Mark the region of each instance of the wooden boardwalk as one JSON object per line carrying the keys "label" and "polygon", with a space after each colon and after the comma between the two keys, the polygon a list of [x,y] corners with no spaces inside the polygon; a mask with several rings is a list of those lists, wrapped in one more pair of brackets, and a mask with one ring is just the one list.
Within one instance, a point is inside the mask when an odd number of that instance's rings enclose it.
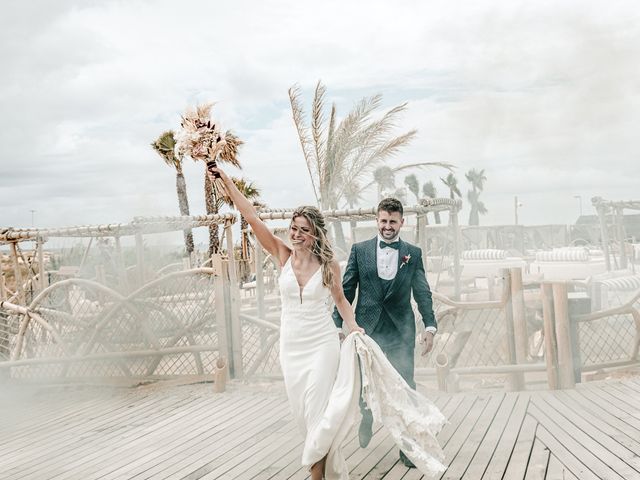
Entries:
{"label": "wooden boardwalk", "polygon": [[[299,466],[301,439],[289,414],[281,383],[258,385],[231,385],[226,393],[214,394],[210,384],[182,385],[155,384],[136,388],[72,387],[0,388],[0,478],[13,480],[52,479],[304,479],[308,475]],[[448,395],[429,393],[450,420],[439,436],[450,465],[443,479],[547,479],[576,480],[605,479],[627,480],[640,479],[640,378],[582,384],[576,390],[515,393],[494,392]],[[382,428],[377,430],[368,449],[359,449],[354,431],[344,449],[353,479],[415,480],[423,478],[415,469],[408,469],[397,461],[397,449]]]}

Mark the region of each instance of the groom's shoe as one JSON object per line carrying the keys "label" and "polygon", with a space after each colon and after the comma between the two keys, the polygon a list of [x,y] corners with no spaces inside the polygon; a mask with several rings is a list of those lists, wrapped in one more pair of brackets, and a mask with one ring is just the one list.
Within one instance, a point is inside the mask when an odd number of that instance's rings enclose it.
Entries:
{"label": "groom's shoe", "polygon": [[361,421],[359,429],[359,443],[361,448],[366,448],[369,444],[371,440],[373,432],[372,431],[372,426],[373,420],[371,415],[363,415],[362,421]]}
{"label": "groom's shoe", "polygon": [[416,468],[415,464],[401,451],[399,453],[399,457],[401,461],[404,465],[405,466],[409,468]]}

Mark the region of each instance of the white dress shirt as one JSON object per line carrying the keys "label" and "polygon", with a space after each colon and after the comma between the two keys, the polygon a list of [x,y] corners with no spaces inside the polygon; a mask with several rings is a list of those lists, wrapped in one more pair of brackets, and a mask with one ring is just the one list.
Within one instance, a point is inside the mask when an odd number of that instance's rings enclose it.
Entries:
{"label": "white dress shirt", "polygon": [[395,278],[398,268],[398,260],[399,250],[390,247],[382,248],[380,246],[380,242],[390,243],[398,240],[399,236],[390,241],[385,240],[378,234],[376,245],[377,251],[377,269],[379,277],[384,280],[391,280]]}

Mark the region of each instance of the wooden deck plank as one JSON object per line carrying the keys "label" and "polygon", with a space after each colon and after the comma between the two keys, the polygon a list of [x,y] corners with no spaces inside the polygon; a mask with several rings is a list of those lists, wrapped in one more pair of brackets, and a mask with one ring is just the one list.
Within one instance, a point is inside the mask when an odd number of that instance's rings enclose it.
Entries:
{"label": "wooden deck plank", "polygon": [[114,397],[102,398],[98,396],[86,401],[80,400],[76,409],[75,401],[60,405],[56,410],[52,411],[49,405],[48,417],[39,415],[32,419],[30,414],[31,408],[44,405],[41,399],[20,399],[29,405],[28,411],[21,405],[14,409],[16,415],[27,413],[28,417],[20,423],[20,429],[13,439],[5,439],[0,443],[2,447],[9,444],[13,447],[17,446],[21,441],[23,445],[33,443],[34,435],[43,440],[47,430],[56,431],[62,426],[75,420],[79,417],[90,417],[97,408],[107,411],[116,411],[129,402],[131,402],[127,394],[121,397]]}
{"label": "wooden deck plank", "polygon": [[[567,446],[572,452],[576,453],[581,462],[590,470],[600,477],[614,480],[625,480],[625,478],[633,478],[633,470],[626,464],[602,447],[565,419],[550,410],[542,410],[536,403],[529,408],[530,413],[540,424],[539,428],[543,425],[548,432],[553,432],[553,436],[560,442]],[[578,472],[573,472],[579,476]],[[630,477],[626,473],[631,473]]]}
{"label": "wooden deck plank", "polygon": [[[101,416],[107,420],[107,427],[101,428],[99,436],[92,438],[95,434],[95,429],[87,430],[81,437],[93,439],[85,445],[80,445],[76,447],[73,455],[61,461],[49,462],[50,478],[64,477],[71,469],[76,474],[85,476],[94,475],[104,467],[100,462],[106,448],[113,455],[118,455],[116,460],[108,463],[106,467],[113,468],[129,456],[138,455],[145,448],[149,448],[151,436],[155,430],[160,429],[171,420],[173,416],[186,417],[200,404],[193,398],[188,398],[176,403],[177,397],[172,397],[170,402],[166,404],[161,403],[151,404],[148,409],[140,410],[134,407],[124,409],[126,414],[113,420],[109,426],[108,421],[110,417],[106,415]],[[59,475],[51,475],[55,471],[59,471]]]}
{"label": "wooden deck plank", "polygon": [[[550,453],[548,449],[540,440],[536,439],[533,444],[532,450],[526,466],[526,470],[524,480],[544,480],[545,478],[550,457]],[[511,477],[505,474],[505,478],[521,478],[519,477]]]}
{"label": "wooden deck plank", "polygon": [[600,388],[593,388],[595,389],[590,389],[588,394],[581,393],[590,400],[598,404],[602,408],[608,411],[613,415],[635,429],[640,431],[640,420],[634,416],[635,410],[631,407],[625,404],[621,405],[617,398],[606,393],[607,392]]}
{"label": "wooden deck plank", "polygon": [[517,399],[517,394],[511,392],[506,394],[499,409],[492,421],[488,431],[474,455],[464,475],[465,478],[471,480],[477,480],[481,479],[495,451],[498,442],[502,436]]}
{"label": "wooden deck plank", "polygon": [[583,410],[576,411],[568,408],[556,398],[551,395],[547,395],[539,398],[534,402],[542,408],[542,402],[550,407],[544,409],[546,413],[557,412],[556,418],[561,417],[569,421],[591,439],[628,465],[637,473],[635,473],[640,479],[640,457],[620,443],[612,436],[611,429],[607,428],[599,429],[599,422],[597,418],[593,418],[586,416]]}
{"label": "wooden deck plank", "polygon": [[573,474],[581,480],[601,480],[602,478],[590,470],[581,460],[577,455],[581,452],[571,449],[561,441],[557,439],[543,426],[539,424],[536,434],[538,439],[552,452],[552,456],[557,458]]}
{"label": "wooden deck plank", "polygon": [[[109,465],[94,473],[102,480],[117,479],[122,478],[122,473],[126,472],[128,478],[150,478],[161,474],[165,475],[175,471],[180,461],[197,454],[199,449],[237,427],[238,421],[243,416],[236,416],[239,408],[248,407],[262,408],[278,404],[273,398],[266,398],[257,403],[253,398],[239,399],[234,396],[229,396],[221,405],[212,405],[205,401],[199,402],[198,408],[183,417],[173,417],[160,429],[156,431],[155,438],[147,439],[146,443],[141,450],[119,456],[119,462]],[[253,420],[249,414],[247,420]],[[209,421],[202,420],[209,417]]]}
{"label": "wooden deck plank", "polygon": [[[166,407],[177,407],[183,403],[185,399],[179,400],[172,396],[165,397],[153,395],[138,403],[125,402],[117,409],[110,403],[105,412],[98,407],[93,411],[68,419],[57,428],[49,426],[40,433],[27,438],[33,438],[27,450],[23,444],[19,443],[15,448],[23,448],[22,452],[17,455],[8,454],[5,468],[14,475],[15,480],[32,474],[37,471],[40,466],[51,461],[58,461],[63,456],[70,458],[76,454],[77,449],[85,445],[93,446],[93,442],[86,442],[86,437],[92,434],[96,435],[96,439],[105,438],[107,431],[117,431],[122,425],[135,424],[137,414],[152,414],[159,404],[163,406],[160,416]],[[11,467],[17,462],[18,471]],[[125,407],[131,404],[131,408]],[[25,469],[25,465],[31,466]]]}
{"label": "wooden deck plank", "polygon": [[514,447],[504,474],[505,478],[524,478],[532,452],[536,436],[537,422],[534,418],[527,414],[524,418],[515,443]]}
{"label": "wooden deck plank", "polygon": [[263,416],[252,424],[242,425],[242,416],[238,417],[241,421],[235,431],[231,431],[228,436],[217,442],[211,441],[203,442],[202,447],[195,456],[191,454],[180,464],[181,468],[168,475],[165,470],[151,477],[146,475],[142,478],[200,478],[212,471],[222,471],[233,468],[234,464],[247,456],[251,448],[255,443],[259,443],[261,438],[269,438],[263,435],[267,432],[272,432],[283,425],[291,425],[291,433],[296,433],[290,418],[290,412],[287,404],[282,402],[276,411],[271,412],[267,418]]}
{"label": "wooden deck plank", "polygon": [[636,455],[640,455],[640,431],[633,428],[581,394],[577,394],[572,391],[562,391],[554,393],[554,397],[567,406],[567,408],[576,411],[581,411],[585,418],[587,418],[600,430],[610,437],[626,447]]}
{"label": "wooden deck plank", "polygon": [[[286,397],[277,383],[269,390],[239,384],[224,394],[214,394],[207,385],[195,385],[188,388],[153,388],[121,389],[105,396],[89,391],[78,391],[76,404],[73,390],[49,390],[50,395],[32,397],[33,417],[26,416],[27,406],[9,406],[17,413],[2,438],[5,447],[0,458],[0,478],[49,480],[184,479],[210,479],[301,480],[309,477],[300,464],[302,440],[291,417]],[[637,395],[640,384],[635,378],[621,381],[605,381],[579,385],[575,390],[527,392],[485,392],[435,396],[435,401],[449,421],[438,436],[450,466],[443,478],[467,480],[516,478],[530,480],[559,478],[574,480],[640,478],[640,401]],[[418,480],[424,477],[419,471],[405,467],[398,460],[398,449],[385,430],[378,427],[368,449],[359,449],[356,427],[349,434],[343,449],[353,480]]]}
{"label": "wooden deck plank", "polygon": [[507,468],[516,444],[518,436],[525,418],[529,402],[529,394],[525,393],[520,393],[515,404],[503,433],[500,439],[482,478],[484,480],[502,480],[504,473]]}
{"label": "wooden deck plank", "polygon": [[548,469],[547,470],[545,480],[578,480],[578,478],[559,461],[555,456],[551,455],[549,459]]}
{"label": "wooden deck plank", "polygon": [[[191,398],[189,403],[180,402],[179,407],[174,410],[169,410],[163,405],[161,409],[152,405],[150,410],[139,412],[145,415],[145,420],[139,419],[137,410],[128,409],[129,415],[120,418],[87,445],[78,447],[73,456],[69,456],[61,461],[47,462],[50,470],[50,479],[63,478],[71,471],[86,478],[101,476],[105,469],[108,471],[115,468],[121,463],[132,456],[141,455],[154,444],[153,437],[153,432],[170,423],[173,416],[188,417],[194,409],[199,406],[199,402]],[[114,458],[111,462],[103,462],[104,450],[108,450]],[[91,438],[93,431],[89,430],[82,437]]]}
{"label": "wooden deck plank", "polygon": [[444,480],[456,480],[463,477],[477,451],[485,437],[504,399],[504,395],[495,394],[490,396],[488,400],[473,427],[469,432],[463,443],[450,464],[448,470],[440,477]]}

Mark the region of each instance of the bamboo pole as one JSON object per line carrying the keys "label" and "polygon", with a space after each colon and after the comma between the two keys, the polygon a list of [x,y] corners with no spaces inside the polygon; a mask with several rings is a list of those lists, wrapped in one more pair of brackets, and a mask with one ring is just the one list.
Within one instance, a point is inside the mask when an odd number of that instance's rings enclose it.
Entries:
{"label": "bamboo pole", "polygon": [[527,363],[528,342],[528,338],[526,322],[526,312],[525,307],[522,274],[522,269],[518,267],[510,268],[511,282],[511,292],[513,315],[513,323],[516,363],[520,364]]}
{"label": "bamboo pole", "polygon": [[597,207],[597,211],[599,219],[601,232],[601,239],[603,251],[605,259],[605,263],[607,271],[611,271],[611,265],[609,249],[609,241],[608,230],[606,222],[605,207],[599,205]]}
{"label": "bamboo pole", "polygon": [[545,349],[545,359],[548,385],[550,389],[559,389],[558,371],[557,346],[553,306],[553,292],[552,285],[547,282],[543,282],[541,286],[541,292],[543,312],[543,322]]}
{"label": "bamboo pole", "polygon": [[27,303],[26,302],[25,294],[23,286],[23,280],[22,273],[20,268],[18,259],[17,242],[11,242],[10,246],[14,269],[14,277],[16,285],[16,293],[17,291],[19,301],[23,304]]}
{"label": "bamboo pole", "polygon": [[226,382],[228,366],[226,361],[223,357],[219,357],[216,361],[214,371],[214,392],[221,393],[225,391],[226,387]]}
{"label": "bamboo pole", "polygon": [[44,261],[44,241],[42,237],[38,237],[37,244],[38,261],[39,283],[39,290],[41,291],[45,289],[47,285],[47,281],[45,268]]}
{"label": "bamboo pole", "polygon": [[625,233],[623,220],[624,220],[623,212],[623,208],[616,208],[616,222],[617,234],[619,243],[620,257],[620,269],[626,269],[628,265],[626,250]]}
{"label": "bamboo pole", "polygon": [[460,248],[461,244],[460,237],[460,232],[458,220],[458,212],[455,208],[450,211],[453,242],[453,255],[454,277],[454,297],[456,300],[460,300],[461,288],[461,278],[460,255]]}
{"label": "bamboo pole", "polygon": [[436,371],[438,386],[439,391],[448,392],[448,379],[450,372],[450,368],[448,356],[444,353],[439,353],[435,359]]}
{"label": "bamboo pole", "polygon": [[427,254],[428,248],[426,234],[426,214],[422,215],[422,214],[417,216],[417,221],[416,232],[420,247],[422,251],[422,255],[423,265],[425,272],[427,271]]}
{"label": "bamboo pole", "polygon": [[211,259],[212,267],[214,271],[213,275],[214,291],[214,307],[216,323],[216,327],[220,356],[226,358],[232,358],[231,353],[229,337],[229,331],[227,323],[227,317],[226,312],[227,308],[224,287],[224,275],[222,259],[219,253],[215,253]]}
{"label": "bamboo pole", "polygon": [[241,321],[240,316],[240,301],[239,286],[234,252],[234,248],[232,230],[232,222],[225,223],[225,235],[229,260],[228,264],[230,308],[230,321],[231,343],[232,353],[231,372],[234,378],[241,378],[243,375],[243,366],[242,343],[243,338]]}
{"label": "bamboo pole", "polygon": [[265,309],[264,298],[265,294],[263,265],[264,259],[264,255],[262,247],[257,240],[254,242],[255,248],[254,257],[256,281],[256,298],[257,314],[259,318],[264,319],[265,317]]}
{"label": "bamboo pole", "polygon": [[559,383],[559,387],[565,389],[575,387],[575,383],[571,336],[570,321],[568,307],[568,294],[566,282],[557,282],[552,285],[554,305],[556,338],[557,342]]}
{"label": "bamboo pole", "polygon": [[0,274],[0,303],[8,298],[8,294],[6,286],[6,282],[4,274]]}
{"label": "bamboo pole", "polygon": [[18,360],[12,360],[4,362],[0,362],[0,369],[20,366],[50,364],[65,364],[76,363],[85,361],[90,362],[98,360],[110,360],[122,358],[156,357],[160,356],[212,351],[218,350],[218,345],[188,345],[186,346],[170,347],[155,349],[128,351],[107,352],[80,356],[52,357],[33,358]]}
{"label": "bamboo pole", "polygon": [[[511,277],[511,272],[509,268],[500,269],[503,280],[503,292],[506,291],[508,296],[504,306],[506,340],[506,346],[510,365],[518,365],[517,361],[515,339],[514,328]],[[524,376],[522,372],[513,372],[508,375],[507,379],[506,388],[511,391],[519,391],[524,389]]]}

